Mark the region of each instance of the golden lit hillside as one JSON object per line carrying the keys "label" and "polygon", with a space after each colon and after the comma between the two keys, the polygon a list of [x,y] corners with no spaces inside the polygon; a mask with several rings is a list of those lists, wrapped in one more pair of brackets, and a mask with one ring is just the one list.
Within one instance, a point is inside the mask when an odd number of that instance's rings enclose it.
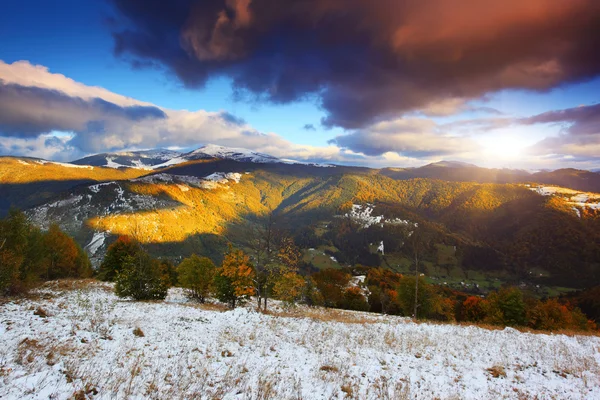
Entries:
{"label": "golden lit hillside", "polygon": [[78,166],[25,158],[0,157],[0,184],[20,184],[47,181],[66,181],[89,180],[98,181],[125,180],[139,177],[148,173],[148,171],[136,169],[117,169],[105,167]]}

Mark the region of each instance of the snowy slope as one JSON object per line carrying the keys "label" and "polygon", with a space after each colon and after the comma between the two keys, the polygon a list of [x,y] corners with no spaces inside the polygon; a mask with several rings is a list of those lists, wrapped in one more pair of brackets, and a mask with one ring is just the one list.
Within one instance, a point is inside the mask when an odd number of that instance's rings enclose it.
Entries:
{"label": "snowy slope", "polygon": [[[0,399],[66,399],[76,395],[102,399],[116,398],[281,399],[432,399],[508,399],[535,398],[585,399],[600,398],[600,338],[592,336],[573,336],[520,333],[514,329],[494,330],[448,325],[416,324],[399,317],[299,307],[288,316],[260,314],[247,307],[221,313],[215,306],[204,307],[186,302],[178,289],[172,289],[166,302],[133,302],[116,299],[109,285],[95,283],[89,286],[50,283],[34,297],[6,303],[0,309]],[[144,336],[135,336],[133,328],[140,328]],[[41,308],[48,317],[36,315]],[[494,378],[490,368],[498,372]]]}
{"label": "snowy slope", "polygon": [[98,154],[73,161],[73,164],[82,165],[102,166],[114,168],[120,168],[124,167],[146,169],[161,169],[186,162],[195,160],[219,158],[241,162],[264,163],[303,164],[309,165],[327,167],[332,165],[325,164],[305,163],[297,161],[278,158],[270,155],[241,148],[233,148],[209,144],[187,153],[181,153],[162,149],[142,151]]}
{"label": "snowy slope", "polygon": [[103,166],[113,168],[128,168],[151,169],[156,165],[166,162],[179,156],[179,152],[163,149],[154,149],[156,150],[135,151],[129,152],[107,153],[98,154],[86,157],[72,162],[72,164],[81,165]]}

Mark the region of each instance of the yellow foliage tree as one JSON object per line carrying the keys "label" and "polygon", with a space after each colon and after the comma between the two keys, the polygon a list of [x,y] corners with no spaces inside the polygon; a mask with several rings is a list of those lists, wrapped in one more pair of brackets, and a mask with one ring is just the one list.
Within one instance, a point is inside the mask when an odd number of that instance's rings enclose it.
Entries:
{"label": "yellow foliage tree", "polygon": [[253,279],[255,274],[253,266],[251,265],[249,256],[241,250],[234,250],[231,246],[229,251],[225,256],[221,268],[220,274],[230,280],[235,296],[240,298],[254,295],[254,290]]}
{"label": "yellow foliage tree", "polygon": [[275,282],[273,290],[275,297],[289,304],[293,304],[300,299],[303,293],[303,290],[305,286],[305,281],[303,277],[294,272],[291,271],[284,274]]}

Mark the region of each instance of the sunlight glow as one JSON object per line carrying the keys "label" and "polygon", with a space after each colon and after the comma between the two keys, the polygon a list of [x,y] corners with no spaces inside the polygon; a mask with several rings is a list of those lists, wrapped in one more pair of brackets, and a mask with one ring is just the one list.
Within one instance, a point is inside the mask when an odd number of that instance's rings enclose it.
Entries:
{"label": "sunlight glow", "polygon": [[488,157],[492,157],[496,159],[514,159],[524,154],[524,150],[531,144],[529,142],[518,137],[503,135],[501,136],[490,136],[484,137],[479,140],[483,148],[483,156]]}

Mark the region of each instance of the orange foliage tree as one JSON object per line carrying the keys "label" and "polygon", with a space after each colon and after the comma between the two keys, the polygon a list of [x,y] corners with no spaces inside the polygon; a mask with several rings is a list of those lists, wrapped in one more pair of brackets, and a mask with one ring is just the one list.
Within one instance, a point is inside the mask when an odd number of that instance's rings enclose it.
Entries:
{"label": "orange foliage tree", "polygon": [[253,281],[255,274],[253,266],[251,265],[249,256],[241,250],[234,250],[231,246],[229,251],[225,256],[221,266],[219,270],[216,284],[219,296],[222,301],[228,301],[233,309],[237,303],[244,300],[255,293]]}

